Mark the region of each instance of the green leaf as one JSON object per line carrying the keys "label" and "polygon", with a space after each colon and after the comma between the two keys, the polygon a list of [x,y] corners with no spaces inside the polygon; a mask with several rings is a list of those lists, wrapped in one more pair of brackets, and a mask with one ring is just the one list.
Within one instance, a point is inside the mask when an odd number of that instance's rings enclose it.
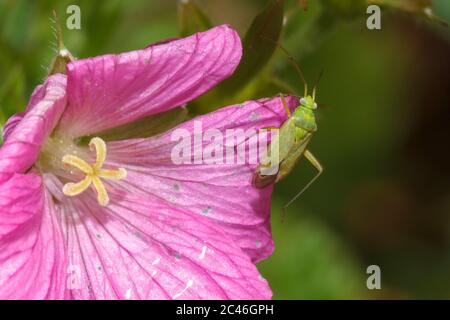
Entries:
{"label": "green leaf", "polygon": [[427,8],[431,8],[432,4],[432,0],[369,0],[369,3],[378,4],[383,6],[387,6],[399,9],[404,11],[411,12],[417,12],[422,11]]}
{"label": "green leaf", "polygon": [[411,14],[423,17],[431,21],[439,23],[444,26],[448,27],[448,23],[434,14],[432,8],[432,0],[369,0],[369,3],[375,4],[390,8],[397,10],[403,11]]}
{"label": "green leaf", "polygon": [[434,12],[445,21],[450,21],[450,1],[446,0],[442,0],[438,1],[435,0],[433,3],[433,12]]}
{"label": "green leaf", "polygon": [[344,18],[353,18],[359,15],[364,14],[367,7],[367,0],[322,0],[321,2],[325,9],[331,11],[336,16]]}
{"label": "green leaf", "polygon": [[283,24],[283,0],[270,0],[268,6],[259,14],[254,19],[243,41],[243,56],[240,64],[233,76],[222,83],[219,87],[224,94],[229,95],[236,95],[248,85],[264,68],[269,61],[277,47],[277,43],[280,36]]}
{"label": "green leaf", "polygon": [[182,37],[188,36],[197,32],[204,31],[211,28],[212,24],[207,16],[204,12],[195,2],[191,0],[185,1],[180,1],[178,7],[178,12],[180,28],[180,33]]}

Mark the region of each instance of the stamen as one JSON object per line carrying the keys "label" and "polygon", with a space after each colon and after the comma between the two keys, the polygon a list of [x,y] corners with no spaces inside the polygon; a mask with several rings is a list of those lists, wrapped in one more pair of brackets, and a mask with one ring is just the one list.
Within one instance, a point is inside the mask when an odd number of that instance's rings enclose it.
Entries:
{"label": "stamen", "polygon": [[127,172],[125,169],[121,168],[117,169],[119,170],[103,170],[98,171],[98,176],[102,178],[114,180],[120,180],[126,178],[127,174]]}
{"label": "stamen", "polygon": [[94,170],[93,169],[87,162],[80,158],[76,156],[72,155],[66,155],[62,158],[62,162],[69,165],[73,166],[77,168],[86,174],[93,174]]}
{"label": "stamen", "polygon": [[80,194],[86,190],[90,185],[92,181],[92,180],[91,176],[86,176],[83,180],[77,183],[68,183],[64,185],[63,189],[63,193],[68,196],[75,196]]}
{"label": "stamen", "polygon": [[92,138],[89,144],[91,151],[96,151],[96,162],[93,167],[98,170],[102,168],[103,165],[106,158],[107,148],[106,149],[106,144],[101,138],[95,137],[93,138]]}
{"label": "stamen", "polygon": [[109,197],[105,187],[101,180],[97,177],[93,177],[92,181],[93,183],[93,185],[97,192],[97,198],[100,205],[104,206],[108,205],[109,201]]}
{"label": "stamen", "polygon": [[105,186],[100,178],[111,180],[120,180],[126,178],[128,172],[123,168],[119,168],[115,170],[108,169],[102,169],[104,163],[106,159],[107,151],[106,143],[101,138],[95,137],[89,143],[91,150],[96,152],[96,160],[95,164],[91,165],[79,157],[72,155],[66,155],[61,159],[64,163],[75,167],[82,171],[86,175],[84,179],[77,183],[67,183],[63,188],[63,193],[68,196],[75,196],[80,194],[89,188],[92,184],[97,193],[97,200],[101,206],[107,206],[110,200]]}

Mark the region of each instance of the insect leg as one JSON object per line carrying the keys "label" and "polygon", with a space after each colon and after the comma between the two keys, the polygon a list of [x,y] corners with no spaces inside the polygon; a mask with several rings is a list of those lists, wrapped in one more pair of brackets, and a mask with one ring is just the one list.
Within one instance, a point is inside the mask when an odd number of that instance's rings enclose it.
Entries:
{"label": "insect leg", "polygon": [[289,119],[290,117],[291,119],[291,112],[285,99],[283,94],[280,94],[280,97],[282,101],[282,103],[285,109],[286,113]]}
{"label": "insect leg", "polygon": [[283,208],[283,211],[297,199],[302,193],[308,189],[317,178],[321,175],[323,171],[323,167],[320,163],[309,150],[305,150],[304,155],[307,160],[316,168],[318,172],[297,194],[294,198],[287,203]]}

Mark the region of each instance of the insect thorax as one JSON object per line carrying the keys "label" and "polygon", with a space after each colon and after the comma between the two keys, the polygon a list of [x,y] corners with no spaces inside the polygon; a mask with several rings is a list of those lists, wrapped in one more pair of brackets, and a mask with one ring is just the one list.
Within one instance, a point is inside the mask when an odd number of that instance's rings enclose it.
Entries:
{"label": "insect thorax", "polygon": [[295,124],[297,128],[302,129],[306,131],[306,133],[311,133],[316,132],[317,128],[314,111],[313,109],[300,105],[300,106],[296,108],[292,116]]}

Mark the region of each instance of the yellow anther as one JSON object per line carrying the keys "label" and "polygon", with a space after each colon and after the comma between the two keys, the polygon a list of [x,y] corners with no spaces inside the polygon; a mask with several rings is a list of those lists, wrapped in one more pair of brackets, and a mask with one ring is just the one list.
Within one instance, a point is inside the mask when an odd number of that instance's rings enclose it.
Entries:
{"label": "yellow anther", "polygon": [[86,190],[92,185],[97,193],[97,199],[100,205],[105,206],[109,204],[109,197],[105,186],[100,178],[111,180],[118,180],[126,178],[128,172],[123,168],[119,168],[115,170],[107,169],[102,169],[107,153],[106,143],[101,138],[95,137],[89,143],[91,150],[96,152],[96,162],[92,165],[77,156],[71,155],[65,155],[62,159],[63,163],[76,167],[86,175],[84,179],[77,183],[67,183],[63,188],[63,193],[68,196],[75,196],[80,194]]}

